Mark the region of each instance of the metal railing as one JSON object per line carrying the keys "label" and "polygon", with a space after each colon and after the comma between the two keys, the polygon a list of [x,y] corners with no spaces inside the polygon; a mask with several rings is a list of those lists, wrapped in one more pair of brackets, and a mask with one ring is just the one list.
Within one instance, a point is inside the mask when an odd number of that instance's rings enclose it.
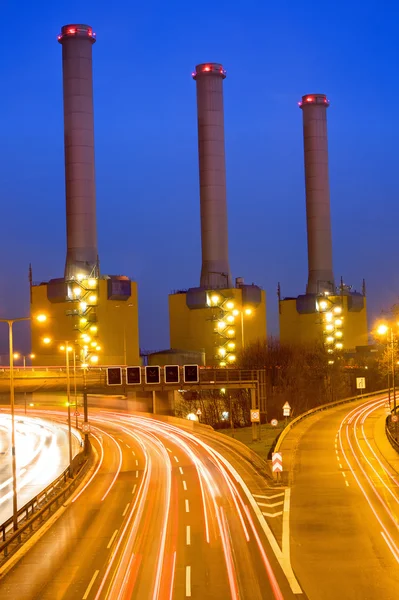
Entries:
{"label": "metal railing", "polygon": [[390,426],[392,423],[392,413],[386,417],[385,426],[385,430],[388,440],[394,449],[399,453],[399,443],[392,434],[391,429],[390,431]]}
{"label": "metal railing", "polygon": [[84,473],[87,462],[83,456],[83,452],[81,452],[74,458],[75,468],[79,467],[79,471],[70,481],[68,485],[67,482],[74,470],[74,464],[67,467],[68,468],[50,484],[21,508],[18,510],[17,519],[18,529],[9,535],[13,525],[13,516],[0,525],[0,531],[2,543],[0,545],[0,555],[3,554],[5,559],[8,555],[10,546],[15,543],[18,545],[22,543],[22,535],[27,532],[32,533],[34,523],[39,520],[42,523],[47,512],[50,517],[53,508],[57,508],[61,505],[74,489],[80,480],[80,476]]}
{"label": "metal railing", "polygon": [[376,392],[372,392],[368,394],[357,395],[355,396],[332,402],[315,407],[293,419],[283,430],[280,434],[278,438],[274,448],[272,447],[271,451],[274,450],[275,452],[279,451],[283,441],[288,434],[290,430],[303,420],[309,417],[318,412],[324,411],[334,407],[342,405],[359,400],[370,398],[381,395],[388,392],[388,389],[383,389]]}

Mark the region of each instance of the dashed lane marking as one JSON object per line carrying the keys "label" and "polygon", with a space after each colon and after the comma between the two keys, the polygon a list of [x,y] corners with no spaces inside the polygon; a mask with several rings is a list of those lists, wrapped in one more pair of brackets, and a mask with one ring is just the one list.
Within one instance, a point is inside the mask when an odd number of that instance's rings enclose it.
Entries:
{"label": "dashed lane marking", "polygon": [[183,471],[182,467],[179,467],[179,472],[180,470],[181,475],[183,475]]}
{"label": "dashed lane marking", "polygon": [[187,489],[186,481],[184,480],[182,481],[184,490],[188,490]]}
{"label": "dashed lane marking", "polygon": [[96,570],[83,596],[82,600],[86,600],[87,599],[91,589],[99,573],[99,570]]}
{"label": "dashed lane marking", "polygon": [[191,568],[190,566],[186,566],[186,597],[191,597]]}
{"label": "dashed lane marking", "polygon": [[189,525],[187,525],[186,528],[186,544],[189,545],[191,544],[191,529]]}
{"label": "dashed lane marking", "polygon": [[107,546],[107,550],[108,549],[111,547],[114,540],[118,532],[118,530],[115,530]]}
{"label": "dashed lane marking", "polygon": [[189,511],[189,503],[188,499],[185,499],[185,509],[188,514]]}
{"label": "dashed lane marking", "polygon": [[126,507],[125,508],[123,513],[122,514],[123,518],[125,516],[130,505],[130,503],[127,503]]}

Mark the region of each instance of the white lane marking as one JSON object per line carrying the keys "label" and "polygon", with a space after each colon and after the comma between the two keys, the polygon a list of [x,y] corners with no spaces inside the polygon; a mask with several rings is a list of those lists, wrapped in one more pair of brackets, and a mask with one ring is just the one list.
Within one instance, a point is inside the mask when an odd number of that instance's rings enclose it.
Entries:
{"label": "white lane marking", "polygon": [[138,471],[136,471],[136,478],[138,478]]}
{"label": "white lane marking", "polygon": [[168,448],[165,449],[170,453],[172,453],[172,451]]}
{"label": "white lane marking", "polygon": [[175,455],[174,457],[175,461],[178,462],[180,461],[178,459]]}
{"label": "white lane marking", "polygon": [[130,505],[130,503],[127,503],[126,507],[125,508],[123,513],[122,514],[123,518],[125,516]]}
{"label": "white lane marking", "polygon": [[130,445],[126,444],[127,448],[131,449],[130,448]]}
{"label": "white lane marking", "polygon": [[188,499],[185,499],[185,507],[187,514],[189,511],[189,503]]}
{"label": "white lane marking", "polygon": [[119,441],[123,443],[123,440],[121,438],[117,438]]}
{"label": "white lane marking", "polygon": [[118,532],[118,530],[116,529],[113,534],[107,546],[107,548],[108,550],[111,546]]}
{"label": "white lane marking", "polygon": [[283,511],[278,511],[280,512],[270,513],[263,512],[261,513],[265,516],[275,518],[273,517],[281,516],[283,513]]}
{"label": "white lane marking", "polygon": [[252,495],[256,498],[267,499],[272,499],[278,497],[284,496],[284,492],[276,494],[270,496],[255,494]]}
{"label": "white lane marking", "polygon": [[186,528],[186,544],[189,545],[191,544],[191,529],[189,525],[187,525]]}
{"label": "white lane marking", "polygon": [[186,597],[191,597],[191,568],[190,566],[186,566]]}
{"label": "white lane marking", "polygon": [[381,532],[381,534],[384,540],[388,546],[396,561],[399,563],[399,555],[394,546],[393,541],[388,539],[384,532]]}
{"label": "white lane marking", "polygon": [[342,470],[342,473],[343,477],[346,477],[346,475]]}
{"label": "white lane marking", "polygon": [[340,462],[339,465],[340,469],[342,469],[342,465]]}
{"label": "white lane marking", "polygon": [[132,453],[135,457],[135,453],[132,449]]}
{"label": "white lane marking", "polygon": [[188,490],[187,489],[186,481],[184,480],[182,481],[184,490]]}
{"label": "white lane marking", "polygon": [[134,494],[136,490],[137,484],[135,484],[132,490],[132,494]]}
{"label": "white lane marking", "polygon": [[346,486],[349,487],[349,484],[347,480],[345,480]]}
{"label": "white lane marking", "polygon": [[282,535],[282,552],[286,557],[290,557],[290,536],[289,525],[290,511],[289,513],[290,507],[290,497],[291,489],[287,488],[285,491],[284,503],[283,512]]}
{"label": "white lane marking", "polygon": [[264,503],[258,502],[258,505],[262,507],[265,507],[270,508],[284,504],[284,500],[282,501],[281,501],[273,503]]}
{"label": "white lane marking", "polygon": [[138,460],[136,458],[136,462],[135,460],[136,463],[136,467],[138,464]]}
{"label": "white lane marking", "polygon": [[99,570],[96,570],[83,596],[82,600],[86,600],[87,599],[91,589],[99,573]]}
{"label": "white lane marking", "polygon": [[179,467],[180,474],[183,475],[183,471],[182,467]]}

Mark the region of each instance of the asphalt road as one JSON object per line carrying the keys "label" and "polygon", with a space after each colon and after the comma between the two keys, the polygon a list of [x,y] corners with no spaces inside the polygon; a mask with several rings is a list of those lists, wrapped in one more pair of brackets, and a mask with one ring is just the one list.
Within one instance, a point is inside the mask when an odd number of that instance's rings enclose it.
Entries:
{"label": "asphalt road", "polygon": [[[289,441],[292,447],[296,444],[297,448],[294,459],[293,482],[291,494],[291,558],[293,567],[310,600],[397,600],[399,596],[399,478],[393,466],[397,456],[387,441],[384,430],[384,422],[386,415],[385,400],[373,400],[326,412],[310,426],[305,421],[291,432],[297,438]],[[284,458],[284,442],[281,449]]]}
{"label": "asphalt road", "polygon": [[0,581],[0,599],[47,600],[154,599],[193,598],[212,600],[237,599],[290,599],[295,597],[261,525],[243,484],[226,459],[203,440],[187,431],[147,418],[91,409],[92,441],[99,460],[84,488],[76,493],[67,504],[62,515],[49,530]]}

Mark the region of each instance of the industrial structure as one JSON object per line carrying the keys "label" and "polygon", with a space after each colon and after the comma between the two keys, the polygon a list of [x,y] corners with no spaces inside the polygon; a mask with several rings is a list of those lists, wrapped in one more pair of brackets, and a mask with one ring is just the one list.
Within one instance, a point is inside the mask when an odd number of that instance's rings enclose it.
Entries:
{"label": "industrial structure", "polygon": [[300,342],[306,343],[318,340],[324,343],[331,357],[330,363],[345,350],[368,344],[368,333],[365,288],[364,281],[361,294],[342,282],[336,287],[333,270],[328,162],[327,119],[328,98],[323,94],[309,94],[304,96],[299,104],[303,115],[304,153],[306,201],[308,260],[308,281],[305,294],[295,297],[281,298],[279,286],[280,340],[284,343]]}
{"label": "industrial structure", "polygon": [[197,65],[193,75],[197,88],[198,135],[202,263],[199,287],[179,291],[169,296],[170,336],[171,347],[189,351],[205,352],[206,364],[223,367],[234,364],[239,350],[248,342],[266,338],[266,303],[265,292],[256,285],[245,285],[243,278],[236,278],[234,288],[229,264],[228,243],[223,98],[223,81],[227,74],[220,63],[204,63]]}
{"label": "industrial structure", "polygon": [[137,285],[126,276],[101,275],[97,247],[94,144],[93,90],[92,75],[92,47],[97,38],[89,25],[74,24],[63,26],[58,41],[62,46],[66,209],[67,250],[64,277],[36,284],[31,281],[31,314],[44,313],[48,316],[48,330],[45,342],[43,336],[43,327],[37,327],[32,319],[32,351],[36,357],[33,364],[42,365],[65,365],[65,354],[59,351],[59,341],[67,342],[80,364],[139,364],[138,310]]}

